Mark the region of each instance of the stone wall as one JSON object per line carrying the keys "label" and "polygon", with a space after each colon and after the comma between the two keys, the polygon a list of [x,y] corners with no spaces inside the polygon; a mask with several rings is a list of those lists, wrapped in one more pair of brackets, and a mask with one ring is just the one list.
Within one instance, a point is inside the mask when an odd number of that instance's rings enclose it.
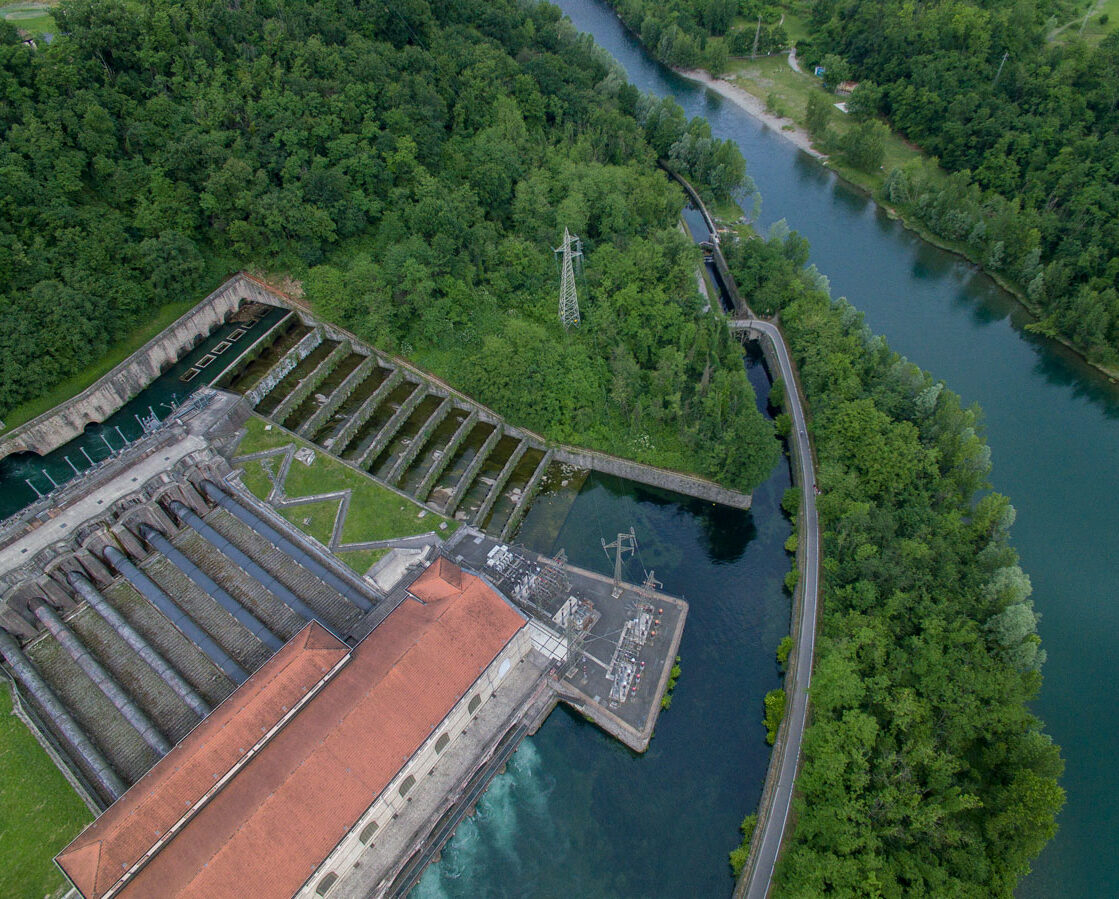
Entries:
{"label": "stone wall", "polygon": [[270,369],[263,379],[245,394],[247,402],[254,408],[302,361],[322,343],[324,334],[323,329],[315,328],[296,343],[274,367]]}
{"label": "stone wall", "polygon": [[580,468],[593,470],[698,498],[740,509],[749,509],[752,501],[751,495],[724,488],[713,482],[688,475],[640,464],[593,451],[569,447],[557,447],[554,455],[556,461],[568,463]]}
{"label": "stone wall", "polygon": [[276,306],[289,306],[283,298],[242,273],[228,280],[191,310],[85,390],[36,418],[14,429],[0,441],[0,459],[14,453],[29,451],[42,455],[79,436],[87,425],[100,422],[118,410],[203,338],[226,320],[242,301],[249,300]]}

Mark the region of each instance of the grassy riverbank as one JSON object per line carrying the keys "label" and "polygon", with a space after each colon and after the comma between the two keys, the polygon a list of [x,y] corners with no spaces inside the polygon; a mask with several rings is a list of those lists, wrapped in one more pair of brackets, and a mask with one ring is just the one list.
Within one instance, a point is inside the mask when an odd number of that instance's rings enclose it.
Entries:
{"label": "grassy riverbank", "polygon": [[[824,94],[819,77],[792,70],[785,53],[757,59],[733,59],[722,77],[755,97],[785,121],[781,130],[788,131],[792,127],[807,135],[805,110],[810,96],[815,93]],[[885,157],[880,171],[872,173],[862,172],[848,165],[837,155],[829,155],[826,164],[853,183],[871,192],[880,190],[888,171],[922,157],[921,151],[892,131],[885,141]],[[839,139],[845,136],[857,122],[833,105],[828,110],[828,125]],[[811,141],[821,153],[827,153],[829,149]],[[828,95],[833,104],[844,98]]]}

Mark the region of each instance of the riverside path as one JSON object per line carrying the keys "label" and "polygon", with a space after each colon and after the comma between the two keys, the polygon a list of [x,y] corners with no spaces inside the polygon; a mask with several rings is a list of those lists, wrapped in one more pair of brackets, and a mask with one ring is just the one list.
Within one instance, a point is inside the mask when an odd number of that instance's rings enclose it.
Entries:
{"label": "riverside path", "polygon": [[801,603],[798,632],[795,636],[795,661],[787,678],[786,688],[791,700],[787,706],[782,758],[770,762],[779,766],[776,784],[767,811],[760,818],[760,830],[753,836],[754,856],[735,894],[750,899],[764,899],[768,894],[789,815],[807,716],[808,697],[814,653],[819,587],[819,525],[816,499],[814,462],[808,437],[799,384],[794,374],[788,348],[779,329],[769,322],[753,319],[731,319],[728,323],[733,330],[744,331],[766,338],[772,344],[786,388],[792,425],[792,442],[803,496],[799,531],[804,567],[801,578]]}

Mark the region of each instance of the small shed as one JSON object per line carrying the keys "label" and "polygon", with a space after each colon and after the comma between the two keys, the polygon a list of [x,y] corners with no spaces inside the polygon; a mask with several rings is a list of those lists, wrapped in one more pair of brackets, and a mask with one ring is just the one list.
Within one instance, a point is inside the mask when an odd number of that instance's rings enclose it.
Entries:
{"label": "small shed", "polygon": [[841,81],[836,88],[836,94],[842,96],[850,96],[858,86],[858,82],[852,81]]}

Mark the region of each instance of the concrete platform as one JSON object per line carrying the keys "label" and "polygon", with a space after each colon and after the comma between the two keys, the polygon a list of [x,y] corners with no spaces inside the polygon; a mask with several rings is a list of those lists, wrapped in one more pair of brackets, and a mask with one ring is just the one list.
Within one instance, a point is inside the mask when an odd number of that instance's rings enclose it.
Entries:
{"label": "concrete platform", "polygon": [[563,565],[563,590],[533,587],[535,582],[555,580],[556,567],[550,560],[523,547],[510,547],[473,530],[455,538],[450,551],[466,566],[483,575],[525,611],[567,636],[579,649],[554,685],[560,698],[638,753],[648,748],[661,706],[661,701],[681,639],[688,608],[686,601],[660,592],[622,583],[622,592],[615,598],[613,580],[571,565]]}

